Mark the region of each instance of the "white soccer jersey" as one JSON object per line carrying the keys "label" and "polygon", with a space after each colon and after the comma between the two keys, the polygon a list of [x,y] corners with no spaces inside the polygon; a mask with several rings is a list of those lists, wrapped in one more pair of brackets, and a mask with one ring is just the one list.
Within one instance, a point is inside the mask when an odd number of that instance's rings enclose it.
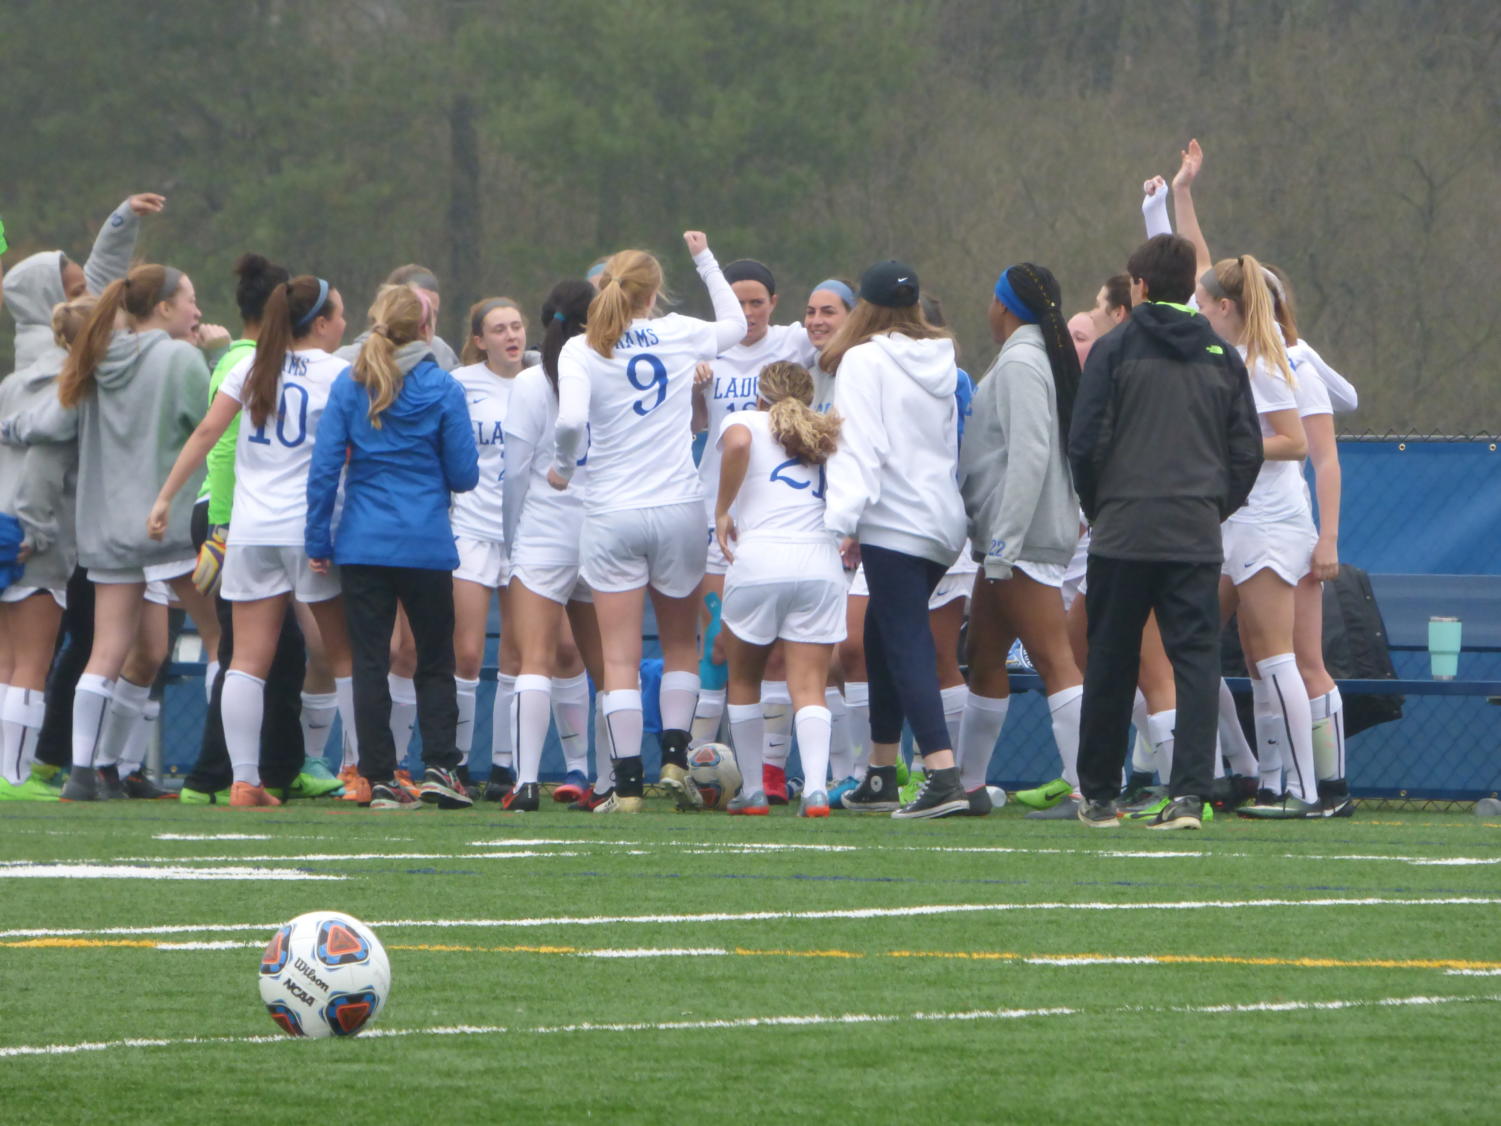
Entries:
{"label": "white soccer jersey", "polygon": [[[318,348],[286,353],[278,383],[275,409],[260,427],[254,425],[248,412],[242,412],[235,457],[235,504],[227,542],[232,545],[298,546],[304,545],[308,475],[318,423],[325,408],[335,379],[350,367],[347,362]],[[243,405],[245,384],[255,357],[250,356],[233,368],[218,390]]]}
{"label": "white soccer jersey", "polygon": [[769,412],[757,410],[738,411],[726,418],[721,438],[734,426],[743,426],[751,435],[750,455],[745,477],[732,508],[739,541],[765,540],[833,543],[823,524],[826,484],[823,466],[810,466],[790,456],[771,433]]}
{"label": "white soccer jersey", "polygon": [[512,566],[555,567],[578,565],[585,496],[589,487],[588,453],[579,459],[568,489],[556,490],[546,481],[555,453],[554,429],[558,410],[556,395],[541,365],[526,369],[515,379],[504,429],[507,472],[517,476],[508,482],[510,496],[522,496],[520,512],[511,514],[515,543],[509,545]]}
{"label": "white soccer jersey", "polygon": [[1334,413],[1329,391],[1316,365],[1304,355],[1300,362],[1290,349],[1289,354],[1296,384],[1294,391],[1300,418],[1321,415],[1330,415]]}
{"label": "white soccer jersey", "polygon": [[[1302,461],[1270,460],[1264,462],[1246,504],[1228,518],[1233,522],[1267,524],[1298,519],[1309,519],[1309,508],[1301,471]],[[1248,370],[1263,439],[1276,434],[1266,420],[1266,414],[1286,410],[1298,410],[1299,404],[1294,389],[1277,369],[1263,359]]]}
{"label": "white soccer jersey", "polygon": [[759,374],[766,365],[780,361],[792,361],[811,368],[816,353],[802,324],[770,326],[762,339],[749,346],[738,343],[714,358],[712,387],[706,390],[708,440],[698,469],[705,495],[709,524],[713,523],[714,506],[719,477],[720,453],[718,442],[725,420],[736,412],[755,409],[757,403]]}
{"label": "white soccer jersey", "polygon": [[504,479],[503,430],[516,379],[497,376],[483,362],[458,368],[451,373],[464,389],[478,452],[479,482],[474,490],[453,495],[450,517],[454,534],[480,540],[503,543],[503,485]]}
{"label": "white soccer jersey", "polygon": [[559,361],[560,395],[587,394],[590,484],[584,501],[588,513],[655,507],[700,500],[703,494],[692,455],[691,400],[693,375],[696,364],[713,359],[718,349],[715,323],[671,313],[660,319],[634,319],[607,359],[589,346],[585,335],[574,336],[563,347]]}
{"label": "white soccer jersey", "polygon": [[833,409],[835,393],[835,376],[819,366],[810,367],[813,376],[814,390],[813,409],[820,413],[827,413]]}

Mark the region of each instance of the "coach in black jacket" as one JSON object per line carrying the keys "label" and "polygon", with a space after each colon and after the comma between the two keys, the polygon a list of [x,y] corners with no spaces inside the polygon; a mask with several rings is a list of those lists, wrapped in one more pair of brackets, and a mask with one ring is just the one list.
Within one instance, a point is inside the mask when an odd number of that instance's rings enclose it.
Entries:
{"label": "coach in black jacket", "polygon": [[1195,286],[1195,248],[1182,237],[1161,234],[1141,246],[1128,261],[1133,301],[1131,317],[1093,345],[1080,383],[1070,428],[1069,455],[1076,490],[1092,531],[1087,574],[1088,657],[1082,706],[1079,772],[1083,801],[1079,818],[1098,827],[1114,826],[1144,624],[1153,609],[1175,674],[1177,705],[1170,803],[1149,823],[1152,828],[1200,828],[1203,801],[1211,790],[1217,718],[1220,636],[1218,586],[1222,555],[1220,523],[1245,502],[1262,463],[1262,438],[1246,369],[1236,350],[1215,334],[1206,319],[1185,305]]}

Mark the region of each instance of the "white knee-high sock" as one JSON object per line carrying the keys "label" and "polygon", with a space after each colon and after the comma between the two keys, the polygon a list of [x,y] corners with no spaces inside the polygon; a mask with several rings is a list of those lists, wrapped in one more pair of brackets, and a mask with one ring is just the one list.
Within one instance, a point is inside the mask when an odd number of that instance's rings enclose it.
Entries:
{"label": "white knee-high sock", "polygon": [[542,754],[551,718],[551,678],[542,675],[524,674],[516,678],[514,743],[516,759],[516,779],[518,785],[537,782]]}
{"label": "white knee-high sock", "polygon": [[126,744],[119,763],[119,772],[122,777],[134,773],[142,768],[160,713],[160,701],[148,698]]}
{"label": "white knee-high sock", "polygon": [[565,770],[587,775],[588,764],[589,683],[587,673],[581,673],[574,677],[552,679],[551,684],[553,720],[557,728],[565,762]]}
{"label": "white knee-high sock", "polygon": [[79,679],[75,689],[72,734],[72,764],[74,769],[93,769],[95,756],[106,711],[112,692],[112,684],[107,678],[93,674],[83,674]]}
{"label": "white knee-high sock", "polygon": [[1079,741],[1079,729],[1083,690],[1082,686],[1076,686],[1059,691],[1047,697],[1052,729],[1062,764],[1062,776],[1077,793],[1078,785],[1077,765]]}
{"label": "white knee-high sock", "polygon": [[1163,784],[1169,784],[1171,780],[1175,739],[1176,708],[1149,714],[1146,721],[1147,739],[1151,747],[1159,776]]}
{"label": "white knee-high sock", "polygon": [[300,723],[305,745],[305,758],[321,760],[326,750],[334,719],[338,712],[338,693],[311,693],[304,691],[301,695]]}
{"label": "white knee-high sock", "polygon": [[5,755],[0,761],[0,776],[13,785],[19,785],[26,780],[35,759],[35,749],[45,715],[45,696],[43,690],[35,690],[9,685],[4,700],[0,702],[5,726],[13,732],[14,743],[7,741]]}
{"label": "white knee-high sock", "polygon": [[416,720],[417,702],[414,680],[392,673],[387,675],[391,701],[390,728],[395,747],[396,769],[405,769],[405,763]]}
{"label": "white knee-high sock", "polygon": [[1151,773],[1158,769],[1147,732],[1148,705],[1144,694],[1138,688],[1133,703],[1132,720],[1135,731],[1130,767],[1131,771],[1139,773]]}
{"label": "white knee-high sock", "polygon": [[663,731],[688,731],[692,724],[699,693],[700,679],[697,672],[678,670],[663,673],[660,688],[660,708]]}
{"label": "white knee-high sock", "polygon": [[516,677],[501,674],[497,676],[497,686],[493,704],[492,723],[491,761],[493,766],[512,768],[514,760],[514,750],[511,733],[513,726],[512,711],[514,704]]}
{"label": "white knee-high sock", "polygon": [[220,663],[215,659],[209,659],[205,665],[205,677],[204,681],[206,702],[211,703],[212,690],[220,669]]}
{"label": "white knee-high sock", "polygon": [[1002,731],[1009,708],[1010,697],[992,698],[971,691],[968,696],[962,721],[958,749],[959,762],[962,783],[967,792],[986,785],[990,761]]}
{"label": "white knee-high sock", "polygon": [[[1219,684],[1218,736],[1220,753],[1227,762],[1232,773],[1245,777],[1255,777],[1259,769],[1259,760],[1250,747],[1240,722],[1234,696],[1225,680],[1221,678]],[[1254,684],[1253,680],[1253,708],[1254,704]]]}
{"label": "white knee-high sock", "polygon": [[831,777],[836,784],[853,775],[854,753],[849,736],[849,715],[842,691],[836,687],[827,687],[825,695],[825,705],[831,713],[830,758],[829,768]]}
{"label": "white knee-high sock", "polygon": [[1329,692],[1311,700],[1310,705],[1313,722],[1313,746],[1318,780],[1323,781],[1345,778],[1345,741],[1342,697],[1337,686]]}
{"label": "white knee-high sock", "polygon": [[120,762],[149,695],[150,685],[140,685],[121,677],[115,681],[109,705],[106,711],[95,754],[95,766],[100,768],[115,766]]}
{"label": "white knee-high sock", "polygon": [[1282,717],[1267,680],[1252,678],[1253,714],[1257,744],[1256,753],[1258,764],[1259,788],[1280,795],[1283,791],[1283,728]]}
{"label": "white knee-high sock", "polygon": [[827,785],[832,717],[828,708],[817,706],[809,706],[797,710],[794,719],[797,740],[805,778],[805,792],[825,790]]}
{"label": "white knee-high sock", "polygon": [[707,689],[700,687],[690,730],[692,746],[718,740],[725,706],[726,689]]}
{"label": "white knee-high sock", "polygon": [[844,694],[848,712],[849,736],[854,759],[853,776],[863,779],[867,771],[870,752],[869,691],[868,682],[852,682],[846,682]]}
{"label": "white knee-high sock", "polygon": [[957,751],[961,735],[962,724],[969,695],[969,689],[966,683],[942,689],[940,694],[950,743],[950,749]]}
{"label": "white knee-high sock", "polygon": [[456,697],[458,717],[455,733],[455,745],[466,765],[470,765],[473,741],[479,679],[471,679],[455,676]]}
{"label": "white knee-high sock", "polygon": [[594,752],[595,778],[592,788],[595,795],[603,795],[614,787],[614,773],[608,725],[605,718],[604,706],[605,694],[602,690],[595,693],[594,720]]}
{"label": "white knee-high sock", "polygon": [[758,704],[728,705],[727,710],[732,742],[745,793],[750,794],[763,791],[763,751],[765,739],[765,723],[762,705]]}
{"label": "white knee-high sock", "polygon": [[264,708],[265,680],[232,668],[225,675],[221,701],[221,709],[226,747],[232,766],[234,781],[259,786],[261,782],[259,768],[259,754]]}
{"label": "white knee-high sock", "polygon": [[1283,735],[1283,758],[1289,790],[1304,801],[1313,802],[1318,800],[1312,742],[1312,721],[1308,697],[1297,668],[1294,653],[1284,653],[1257,662],[1257,668],[1263,681],[1268,683],[1285,728]]}
{"label": "white knee-high sock", "polygon": [[761,707],[764,724],[763,764],[784,770],[790,749],[793,718],[790,695],[785,681],[761,681]]}
{"label": "white knee-high sock", "polygon": [[12,691],[25,691],[8,684],[0,683],[0,779],[19,786],[21,780],[18,775],[22,734],[22,728],[18,719],[13,719],[10,698]]}
{"label": "white knee-high sock", "polygon": [[612,760],[641,757],[642,749],[643,715],[640,689],[632,690],[615,690],[604,693],[604,714],[608,731]]}
{"label": "white knee-high sock", "polygon": [[341,770],[356,768],[358,764],[358,742],[354,716],[352,677],[336,677],[334,681],[336,705],[342,728],[342,745]]}

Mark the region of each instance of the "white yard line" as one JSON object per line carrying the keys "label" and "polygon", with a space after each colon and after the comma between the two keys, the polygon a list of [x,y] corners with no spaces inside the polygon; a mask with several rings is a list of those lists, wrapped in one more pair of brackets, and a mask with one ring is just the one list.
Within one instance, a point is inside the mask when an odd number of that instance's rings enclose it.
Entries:
{"label": "white yard line", "polygon": [[339,881],[347,878],[339,875],[312,874],[286,868],[258,868],[241,866],[202,868],[148,866],[113,863],[36,863],[24,862],[0,862],[0,879],[41,878],[169,880],[196,881],[234,881],[257,880],[284,881]]}

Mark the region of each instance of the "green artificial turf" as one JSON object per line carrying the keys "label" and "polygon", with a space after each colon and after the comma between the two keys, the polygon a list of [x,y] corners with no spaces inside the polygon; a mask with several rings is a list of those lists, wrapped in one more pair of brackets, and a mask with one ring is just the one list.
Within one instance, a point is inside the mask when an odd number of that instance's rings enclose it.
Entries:
{"label": "green artificial turf", "polygon": [[[565,811],[374,814],[323,801],[259,812],[125,802],[86,806],[0,806],[5,861],[200,871],[230,867],[344,877],[336,881],[21,878],[0,869],[0,1114],[6,1122],[579,1121],[1075,1122],[1092,1118],[1194,1122],[1476,1121],[1490,1116],[1501,994],[1501,940],[1501,826],[1462,815],[1377,813],[1347,821],[1256,823],[1222,817],[1199,835],[1025,821],[1014,808],[988,818],[911,824],[846,813],[826,821],[671,814],[661,801],[641,816],[598,817]],[[258,953],[276,923],[317,908],[345,911],[374,925],[393,964],[392,995],[372,1031],[408,1033],[340,1041],[246,1040],[277,1035],[256,994]],[[6,1056],[6,1047],[73,1046],[138,1038],[167,1044]],[[1085,905],[1193,904],[1207,900],[1230,905],[1195,909],[1086,909]],[[171,942],[244,944],[231,949],[159,949]],[[906,908],[944,909],[905,915],[851,915]],[[270,839],[159,839],[228,834]],[[773,918],[694,918],[774,912]]]}

